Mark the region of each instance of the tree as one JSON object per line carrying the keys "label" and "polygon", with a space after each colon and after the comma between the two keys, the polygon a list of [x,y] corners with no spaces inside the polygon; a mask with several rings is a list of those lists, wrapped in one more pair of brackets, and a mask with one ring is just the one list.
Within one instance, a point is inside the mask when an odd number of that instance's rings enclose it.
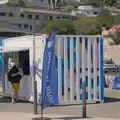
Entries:
{"label": "tree", "polygon": [[12,6],[17,7],[18,6],[16,2],[11,2],[13,3],[9,2],[8,2],[4,5],[7,6]]}
{"label": "tree", "polygon": [[64,10],[64,11],[69,12],[73,11],[71,10],[76,10],[76,7],[72,6],[73,5],[69,5],[65,7]]}
{"label": "tree", "polygon": [[108,10],[103,9],[101,13],[98,17],[92,18],[84,18],[80,19],[75,22],[76,34],[82,34],[87,35],[85,34],[90,35],[101,34],[102,32],[102,28],[105,27],[106,29],[110,29],[114,24],[114,17],[110,14]]}
{"label": "tree", "polygon": [[101,32],[102,27],[102,23],[100,23],[100,18],[84,18],[77,20],[75,23],[75,28],[76,34],[89,35],[94,35],[102,33]]}
{"label": "tree", "polygon": [[102,32],[102,27],[104,26],[108,26],[107,23],[108,25],[109,21],[103,21],[101,17],[96,17],[94,18],[85,18],[77,19],[79,20],[72,22],[74,21],[66,19],[62,20],[58,20],[50,22],[48,24],[40,26],[39,27],[38,31],[41,33],[48,34],[52,32],[53,30],[57,30],[55,31],[59,34],[70,34],[85,35],[95,35],[99,34],[99,36]]}
{"label": "tree", "polygon": [[33,7],[33,5],[28,5],[24,3],[24,0],[18,0],[15,2],[8,2],[7,1],[6,6],[8,6],[21,7]]}
{"label": "tree", "polygon": [[24,0],[18,0],[17,2],[18,6],[22,7],[25,6]]}
{"label": "tree", "polygon": [[89,0],[89,2],[88,0],[89,4],[99,7],[103,5],[104,7],[104,5],[107,6],[116,6],[118,2],[118,0]]}
{"label": "tree", "polygon": [[115,5],[116,9],[120,9],[120,1]]}
{"label": "tree", "polygon": [[103,9],[101,13],[98,17],[92,18],[82,18],[77,20],[73,22],[73,21],[67,19],[63,20],[58,20],[50,22],[40,29],[39,30],[40,34],[42,32],[46,33],[50,33],[52,30],[56,30],[59,34],[75,34],[92,35],[101,34],[102,32],[103,25],[106,29],[110,29],[114,24],[114,20],[113,15],[112,17],[108,10]]}
{"label": "tree", "polygon": [[110,29],[114,24],[114,18],[110,13],[108,10],[104,9],[102,9],[100,16],[99,14],[100,20],[100,21],[102,24],[106,29]]}
{"label": "tree", "polygon": [[74,27],[75,29],[74,24],[71,20],[63,19],[65,20],[60,20],[49,22],[49,23],[45,25],[46,26],[41,29],[40,30],[40,26],[38,31],[41,33],[48,34],[49,34],[54,30],[56,30],[57,34],[75,34],[75,30]]}
{"label": "tree", "polygon": [[120,24],[120,13],[119,13],[115,16],[114,17],[114,23],[116,24]]}
{"label": "tree", "polygon": [[88,0],[88,4],[98,7],[102,6],[101,5],[101,0]]}
{"label": "tree", "polygon": [[116,6],[118,2],[118,0],[105,0],[105,4],[111,6]]}

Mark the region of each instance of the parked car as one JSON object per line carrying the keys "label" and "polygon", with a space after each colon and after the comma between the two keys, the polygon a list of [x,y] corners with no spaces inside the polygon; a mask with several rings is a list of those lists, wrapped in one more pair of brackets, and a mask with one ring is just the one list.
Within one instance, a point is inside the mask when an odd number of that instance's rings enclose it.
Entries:
{"label": "parked car", "polygon": [[112,81],[114,77],[115,76],[116,76],[120,70],[119,69],[120,67],[113,62],[115,61],[109,60],[105,60],[103,65],[104,69],[104,77],[105,87],[108,87],[111,80]]}
{"label": "parked car", "polygon": [[105,60],[103,65],[104,69],[104,73],[107,73],[105,74],[110,73],[110,74],[118,72],[118,66],[111,60]]}

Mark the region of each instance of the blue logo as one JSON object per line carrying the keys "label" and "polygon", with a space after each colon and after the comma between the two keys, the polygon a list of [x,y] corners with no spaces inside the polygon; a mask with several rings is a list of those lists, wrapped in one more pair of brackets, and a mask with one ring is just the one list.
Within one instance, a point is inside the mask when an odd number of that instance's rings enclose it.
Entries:
{"label": "blue logo", "polygon": [[53,46],[53,42],[52,41],[48,41],[48,45],[47,48],[51,48]]}

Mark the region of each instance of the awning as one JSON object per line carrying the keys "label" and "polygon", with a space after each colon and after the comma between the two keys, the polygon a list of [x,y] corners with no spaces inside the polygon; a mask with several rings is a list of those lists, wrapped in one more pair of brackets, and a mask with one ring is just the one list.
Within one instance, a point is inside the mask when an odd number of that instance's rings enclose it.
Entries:
{"label": "awning", "polygon": [[15,52],[22,51],[29,50],[29,48],[21,47],[23,48],[19,47],[21,48],[17,47],[18,48],[13,47],[15,48],[3,48],[2,52],[1,50],[0,52],[3,53]]}

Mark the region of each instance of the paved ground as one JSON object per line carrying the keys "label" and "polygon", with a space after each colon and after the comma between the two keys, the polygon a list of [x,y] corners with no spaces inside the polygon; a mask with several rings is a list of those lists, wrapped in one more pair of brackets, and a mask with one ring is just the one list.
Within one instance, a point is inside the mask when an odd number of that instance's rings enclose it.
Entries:
{"label": "paved ground", "polygon": [[[0,119],[7,120],[40,120],[40,116],[37,115],[36,117],[35,115],[28,113],[0,113]],[[74,117],[72,116],[71,118],[69,114],[69,116],[65,115],[61,115],[51,114],[45,114],[44,117],[45,115],[44,119],[46,116],[46,119],[44,120],[52,120],[50,119],[55,120],[113,120],[115,119],[105,118],[97,118],[99,117],[93,118],[88,118],[84,119],[79,117]]]}
{"label": "paved ground", "polygon": [[[99,119],[102,118],[108,118],[110,120],[110,118],[116,119],[120,119],[120,91],[114,91],[110,89],[105,89],[105,103],[97,104],[91,104],[87,105],[87,116],[92,119],[94,118],[96,120],[108,120],[106,119]],[[2,117],[5,117],[9,116],[11,113],[11,119],[8,120],[12,120],[12,115],[16,115],[17,119],[20,116],[28,116],[24,119],[26,120],[30,119],[30,117],[34,118],[34,117],[38,117],[41,115],[35,116],[33,116],[32,111],[33,113],[33,104],[24,102],[15,104],[11,104],[10,101],[10,99],[6,99],[2,98],[0,100],[0,120],[1,120]],[[66,120],[69,120],[68,117],[73,117],[75,119],[80,118],[82,115],[82,107],[81,105],[78,105],[74,106],[68,106],[56,107],[46,108],[44,111],[44,113],[46,117],[50,117],[54,118],[58,117],[62,119],[64,117],[66,117]],[[40,112],[40,107],[38,107],[38,111]],[[6,119],[3,120],[7,120],[7,117]],[[6,114],[7,116],[5,116]],[[21,120],[23,120],[22,118]]]}

